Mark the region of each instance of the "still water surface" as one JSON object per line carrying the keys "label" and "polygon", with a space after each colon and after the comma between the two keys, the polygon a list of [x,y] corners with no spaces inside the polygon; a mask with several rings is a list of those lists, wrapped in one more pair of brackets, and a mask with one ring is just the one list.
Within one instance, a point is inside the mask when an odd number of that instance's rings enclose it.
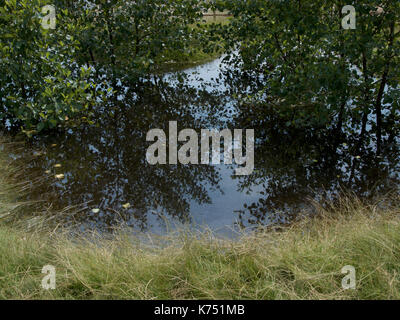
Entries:
{"label": "still water surface", "polygon": [[[153,77],[97,111],[96,125],[72,129],[54,136],[35,138],[19,157],[27,159],[30,152],[34,156],[27,166],[28,176],[32,173],[46,177],[45,182],[34,187],[31,199],[46,199],[53,212],[69,206],[78,206],[79,210],[72,218],[81,229],[90,228],[105,230],[123,221],[137,230],[163,232],[171,225],[182,223],[205,225],[221,233],[227,233],[236,226],[266,224],[276,219],[283,219],[308,206],[309,200],[330,197],[342,188],[349,188],[361,196],[369,197],[377,192],[386,192],[398,187],[399,174],[398,154],[393,151],[377,162],[372,153],[362,154],[356,171],[353,165],[354,161],[346,152],[347,144],[332,146],[328,137],[298,133],[294,134],[268,130],[235,110],[236,101],[231,96],[222,76],[221,58],[207,64],[183,72],[188,78],[183,84],[177,80],[182,76],[174,73]],[[202,165],[190,166],[177,165],[153,166],[146,163],[146,150],[151,143],[146,142],[146,133],[152,128],[161,128],[167,132],[168,121],[178,121],[178,129],[225,128],[255,129],[257,142],[255,151],[256,169],[252,175],[247,177],[234,177],[234,167],[225,165],[211,166]],[[60,180],[54,177],[58,174],[64,174],[64,178]],[[128,202],[131,207],[123,208]]]}

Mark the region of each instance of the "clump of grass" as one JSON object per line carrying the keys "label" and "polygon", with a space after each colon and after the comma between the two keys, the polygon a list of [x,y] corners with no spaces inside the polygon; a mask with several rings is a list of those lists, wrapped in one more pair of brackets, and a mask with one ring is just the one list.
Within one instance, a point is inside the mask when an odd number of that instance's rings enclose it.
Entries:
{"label": "clump of grass", "polygon": [[8,220],[14,217],[19,208],[27,204],[22,200],[21,196],[27,189],[27,182],[24,182],[22,171],[17,167],[11,163],[10,159],[7,158],[7,154],[13,149],[18,148],[20,144],[7,141],[2,137],[0,135],[0,221]]}
{"label": "clump of grass", "polygon": [[[352,197],[344,198],[327,209],[316,205],[317,214],[297,222],[288,227],[276,229],[266,228],[253,233],[244,233],[236,240],[219,238],[209,231],[196,232],[184,230],[163,236],[148,236],[148,240],[133,235],[126,229],[122,228],[112,236],[96,234],[73,236],[66,230],[47,230],[37,227],[27,229],[23,223],[15,224],[0,219],[0,299],[400,299],[400,223],[396,196],[391,196],[390,201],[367,205]],[[0,207],[3,213],[16,205],[18,198],[6,173],[16,171],[0,159]],[[56,266],[56,289],[46,291],[40,286],[44,275],[40,272],[45,265]],[[343,290],[341,268],[350,264],[356,268],[356,290]]]}
{"label": "clump of grass", "polygon": [[[256,233],[243,235],[237,240],[219,239],[210,232],[194,233],[184,231],[158,238],[152,236],[151,241],[140,240],[122,231],[110,239],[95,234],[71,239],[66,233],[55,233],[28,232],[8,226],[0,226],[0,298],[35,299],[400,299],[400,227],[397,209],[381,209],[377,206],[363,206],[353,199],[343,203],[334,216],[329,212],[321,212],[318,218],[308,218],[280,232],[262,230]],[[55,266],[57,271],[57,289],[48,291],[41,288],[42,267],[49,264]],[[341,270],[347,264],[356,268],[356,290],[343,290],[341,283],[343,276]]]}
{"label": "clump of grass", "polygon": [[[27,170],[26,166],[30,161],[35,159],[35,152],[30,156],[24,153],[24,159],[21,164],[8,155],[15,154],[19,154],[21,149],[26,148],[26,143],[24,140],[20,141],[6,137],[0,135],[0,224],[4,224],[11,225],[15,227],[22,227],[25,231],[43,229],[47,230],[57,228],[61,222],[65,225],[67,216],[72,221],[75,214],[78,214],[82,210],[82,206],[70,206],[56,212],[52,208],[52,206],[47,203],[45,198],[41,199],[36,196],[34,200],[32,196],[32,190],[43,183],[51,177],[39,172],[34,174],[29,169]],[[73,223],[69,221],[69,226]]]}

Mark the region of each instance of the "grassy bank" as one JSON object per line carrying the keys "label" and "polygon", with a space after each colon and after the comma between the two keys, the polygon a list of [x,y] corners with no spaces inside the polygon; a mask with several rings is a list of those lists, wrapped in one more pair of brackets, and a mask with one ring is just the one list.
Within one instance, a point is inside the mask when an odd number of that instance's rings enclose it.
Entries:
{"label": "grassy bank", "polygon": [[[204,45],[199,40],[193,39],[188,44],[186,49],[183,53],[179,50],[171,50],[163,53],[163,54],[156,62],[157,67],[156,71],[160,73],[185,70],[186,69],[210,62],[220,57],[223,51],[206,52],[204,49]],[[229,16],[204,16],[202,20],[198,23],[202,25],[218,24],[223,25],[229,24],[230,18]],[[192,26],[197,30],[197,26]]]}
{"label": "grassy bank", "polygon": [[[115,236],[106,238],[95,234],[71,238],[67,232],[56,232],[41,230],[28,231],[22,224],[18,226],[9,221],[0,220],[0,299],[236,299],[400,299],[400,234],[399,211],[397,207],[382,209],[380,205],[365,205],[353,199],[345,200],[329,211],[319,208],[319,218],[306,219],[282,231],[264,230],[257,233],[243,235],[237,240],[219,239],[207,231],[195,234],[185,231],[163,237],[150,237],[145,241],[132,237],[122,229]],[[0,164],[0,206],[3,217],[8,213],[13,214],[19,197],[15,192],[19,187],[13,187],[9,172],[14,171],[3,158]],[[49,264],[57,267],[56,290],[47,291],[41,288],[42,267]],[[343,290],[341,268],[350,264],[356,268],[356,290]]]}
{"label": "grassy bank", "polygon": [[[281,299],[400,299],[400,225],[397,219],[398,212],[379,212],[371,208],[349,208],[352,212],[344,212],[340,218],[325,218],[321,220],[310,220],[283,232],[265,232],[244,236],[239,241],[219,240],[207,233],[199,235],[183,233],[159,239],[154,237],[151,245],[122,234],[107,240],[95,236],[72,241],[62,234],[29,233],[7,226],[0,226],[0,298],[35,299],[59,298],[64,299]],[[49,292],[41,289],[42,267],[48,264],[55,265],[57,272],[57,289]],[[355,266],[357,286],[355,290],[343,290],[341,284],[342,277],[341,270],[344,265]]]}

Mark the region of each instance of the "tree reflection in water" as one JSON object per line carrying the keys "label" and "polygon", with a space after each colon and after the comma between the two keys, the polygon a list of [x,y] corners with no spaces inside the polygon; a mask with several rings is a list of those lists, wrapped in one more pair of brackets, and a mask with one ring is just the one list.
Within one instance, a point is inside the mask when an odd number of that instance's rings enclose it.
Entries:
{"label": "tree reflection in water", "polygon": [[[212,228],[216,225],[219,215],[232,226],[237,219],[240,226],[263,225],[273,222],[288,222],[296,218],[300,210],[308,207],[311,199],[322,201],[335,198],[344,190],[349,190],[367,200],[397,189],[399,184],[399,173],[397,132],[387,129],[387,139],[383,141],[383,151],[380,157],[376,157],[374,141],[370,138],[359,144],[357,127],[345,122],[339,134],[331,121],[293,126],[287,123],[294,115],[290,113],[280,114],[271,103],[241,103],[232,98],[241,92],[256,93],[262,82],[247,75],[244,79],[231,70],[223,75],[213,72],[220,78],[203,80],[201,72],[197,80],[183,81],[172,81],[170,77],[155,77],[151,80],[137,84],[122,97],[115,97],[97,113],[96,125],[78,128],[50,137],[42,137],[31,142],[31,149],[46,151],[43,155],[32,160],[27,167],[27,176],[35,172],[40,175],[47,170],[51,171],[47,182],[34,187],[31,199],[45,199],[52,204],[52,212],[68,206],[83,204],[84,209],[73,217],[80,226],[105,230],[123,221],[141,230],[151,229],[154,221],[162,222],[164,217],[172,217],[181,222],[192,222],[192,208],[203,208],[202,221]],[[256,134],[255,155],[255,170],[251,176],[235,177],[231,166],[181,165],[149,166],[146,161],[146,149],[151,143],[146,143],[146,134],[150,129],[159,128],[168,132],[168,121],[178,121],[178,129],[227,128],[254,129]],[[54,180],[54,173],[65,173],[65,179],[58,181]],[[92,213],[91,208],[101,209],[98,213]],[[125,203],[132,205],[127,209],[122,208]],[[61,164],[63,168],[54,168],[54,164]]]}

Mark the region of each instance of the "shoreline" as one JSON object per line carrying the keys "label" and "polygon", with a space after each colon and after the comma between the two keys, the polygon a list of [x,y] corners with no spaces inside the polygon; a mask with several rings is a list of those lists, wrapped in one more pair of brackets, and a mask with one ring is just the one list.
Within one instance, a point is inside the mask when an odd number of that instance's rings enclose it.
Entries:
{"label": "shoreline", "polygon": [[[400,299],[400,212],[398,206],[383,208],[378,204],[365,205],[355,198],[344,198],[336,207],[328,211],[316,205],[319,214],[313,218],[306,218],[281,230],[270,228],[243,235],[234,240],[217,237],[211,231],[195,232],[182,229],[164,236],[149,236],[150,241],[146,242],[130,234],[123,227],[110,237],[94,233],[71,237],[67,230],[29,229],[22,223],[0,221],[0,299],[207,299],[255,299],[259,300],[280,299]],[[19,187],[14,189],[7,173],[16,172],[16,168],[6,166],[2,152],[0,164],[4,170],[0,170],[0,208],[16,208],[19,195],[14,193]],[[57,272],[56,290],[46,290],[41,287],[42,269],[46,265],[54,266]],[[356,290],[343,290],[341,268],[353,265],[357,273]]]}

